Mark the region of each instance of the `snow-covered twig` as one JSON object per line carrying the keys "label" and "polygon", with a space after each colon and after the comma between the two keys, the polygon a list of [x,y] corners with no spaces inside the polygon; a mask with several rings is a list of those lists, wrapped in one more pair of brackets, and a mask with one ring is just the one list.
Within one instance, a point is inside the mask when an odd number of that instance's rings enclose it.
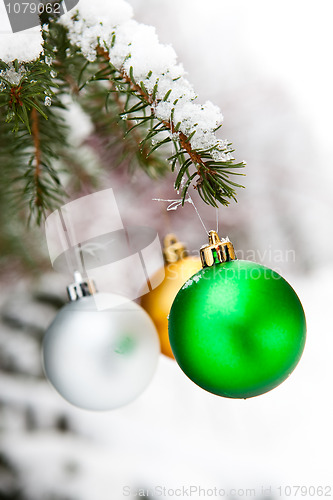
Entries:
{"label": "snow-covered twig", "polygon": [[[243,163],[233,164],[232,148],[227,140],[220,140],[215,133],[222,125],[223,117],[218,107],[209,102],[202,105],[196,102],[197,97],[190,83],[185,77],[182,65],[178,64],[175,52],[171,46],[160,43],[153,27],[139,23],[132,19],[132,11],[128,3],[123,0],[116,0],[108,4],[97,5],[85,0],[81,0],[75,16],[68,14],[60,20],[67,27],[72,44],[79,47],[86,60],[93,62],[100,57],[108,63],[117,77],[117,91],[136,95],[140,101],[149,106],[151,117],[159,121],[164,126],[158,131],[167,132],[167,137],[156,143],[152,150],[171,141],[179,145],[177,153],[171,158],[173,167],[179,162],[182,167],[176,181],[176,188],[182,187],[183,201],[193,180],[201,196],[206,202],[216,206],[216,200],[227,205],[230,198],[235,198],[234,187],[241,187],[229,180],[229,175],[234,173],[230,169],[244,167]],[[135,106],[124,110],[124,117],[133,118],[132,112],[143,109]],[[153,128],[147,138],[152,139],[157,133]],[[189,173],[192,166],[197,170],[193,173]],[[186,174],[188,182],[181,182]],[[141,119],[146,122],[146,114]]]}

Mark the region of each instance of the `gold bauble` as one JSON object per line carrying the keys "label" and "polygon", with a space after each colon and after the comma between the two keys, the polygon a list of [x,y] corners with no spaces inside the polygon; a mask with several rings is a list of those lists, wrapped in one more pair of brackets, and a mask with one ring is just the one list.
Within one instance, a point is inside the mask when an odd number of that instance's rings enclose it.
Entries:
{"label": "gold bauble", "polygon": [[[178,241],[174,235],[170,234],[165,237],[164,242],[164,254],[166,263],[165,268],[165,277],[162,283],[156,288],[141,298],[141,306],[147,311],[154,323],[159,335],[161,346],[161,352],[170,358],[174,358],[169,341],[168,330],[168,316],[174,299],[182,285],[194,274],[198,272],[201,268],[201,261],[199,257],[187,256],[184,245]],[[159,270],[156,274],[162,272]]]}

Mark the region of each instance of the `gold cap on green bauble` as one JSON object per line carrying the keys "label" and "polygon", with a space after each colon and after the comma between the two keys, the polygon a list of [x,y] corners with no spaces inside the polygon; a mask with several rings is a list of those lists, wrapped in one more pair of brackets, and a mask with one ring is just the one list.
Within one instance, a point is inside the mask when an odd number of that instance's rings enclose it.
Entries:
{"label": "gold cap on green bauble", "polygon": [[209,244],[201,248],[202,268],[181,287],[172,304],[169,316],[169,340],[175,359],[185,374],[196,384],[207,391],[220,396],[237,399],[254,397],[272,390],[288,378],[301,358],[306,338],[306,322],[303,308],[295,291],[277,272],[258,263],[236,258],[233,246],[228,239],[220,239],[214,230],[209,232]]}
{"label": "gold cap on green bauble", "polygon": [[221,241],[216,231],[211,230],[209,233],[209,244],[201,247],[200,252],[202,267],[209,267],[215,264],[220,263],[228,262],[232,260],[236,260],[236,257],[233,245],[227,237]]}

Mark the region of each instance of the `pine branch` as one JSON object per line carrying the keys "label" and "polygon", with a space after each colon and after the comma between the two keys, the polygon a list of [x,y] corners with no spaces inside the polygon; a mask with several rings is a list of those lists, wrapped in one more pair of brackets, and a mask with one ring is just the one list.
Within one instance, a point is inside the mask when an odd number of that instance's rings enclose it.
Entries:
{"label": "pine branch", "polygon": [[[106,75],[111,80],[115,93],[126,94],[130,97],[135,97],[139,100],[140,106],[133,105],[127,109],[123,113],[131,123],[137,119],[139,126],[149,120],[158,122],[159,127],[150,128],[148,135],[140,144],[145,147],[146,158],[160,147],[170,142],[178,143],[180,147],[173,156],[168,159],[172,162],[172,171],[179,164],[181,175],[178,175],[175,184],[175,189],[182,189],[182,204],[184,204],[189,186],[195,181],[194,187],[198,192],[204,202],[217,208],[217,202],[228,206],[230,198],[236,201],[234,187],[244,187],[228,179],[230,175],[244,175],[232,170],[244,167],[244,163],[233,164],[233,157],[225,161],[215,161],[211,150],[195,150],[190,143],[191,137],[185,135],[173,121],[160,120],[156,115],[155,111],[158,103],[154,94],[150,94],[146,89],[143,82],[137,83],[131,71],[129,76],[124,70],[117,71],[112,64],[109,53],[105,48],[98,46],[96,50],[99,57],[110,65],[111,71]],[[167,136],[155,144],[147,154],[146,141],[162,132],[170,132]],[[144,114],[133,118],[131,114],[146,110],[148,107],[150,113],[148,117]],[[189,171],[191,167],[195,167],[195,173]],[[230,145],[228,145],[227,153],[231,152]],[[166,100],[171,91],[164,96]],[[131,102],[129,97],[127,103]],[[188,177],[186,182],[184,176]]]}
{"label": "pine branch", "polygon": [[56,80],[60,89],[70,93],[75,101],[89,117],[95,128],[95,134],[99,140],[103,141],[104,147],[113,149],[111,168],[127,166],[132,173],[139,166],[146,174],[155,179],[165,174],[168,170],[167,162],[159,155],[155,154],[148,158],[148,149],[141,151],[140,144],[144,137],[143,132],[128,134],[134,123],[123,120],[120,116],[124,110],[124,105],[111,80],[109,80],[109,89],[102,82],[109,73],[109,69],[99,62],[93,63],[86,60],[78,48],[70,43],[67,29],[61,24],[49,19],[50,23],[45,42],[46,47],[55,52],[52,66],[57,72]]}
{"label": "pine branch", "polygon": [[[131,30],[125,33],[129,40],[114,52],[117,42],[117,27],[107,26],[98,17],[85,27],[86,19],[80,18],[79,10],[66,27],[51,15],[42,21],[49,25],[44,31],[44,53],[36,61],[19,64],[17,60],[8,64],[0,60],[0,130],[1,160],[5,159],[3,169],[19,190],[19,201],[28,202],[32,216],[40,223],[44,214],[61,204],[64,192],[59,179],[60,169],[70,164],[71,148],[66,142],[66,128],[58,111],[65,108],[61,97],[71,95],[91,118],[97,135],[116,151],[119,165],[125,162],[133,168],[139,166],[149,175],[156,178],[170,170],[160,156],[165,155],[176,175],[175,188],[181,192],[183,205],[189,188],[193,186],[206,203],[216,207],[218,203],[227,205],[231,199],[236,200],[235,188],[243,187],[230,179],[234,175],[243,175],[239,170],[245,164],[233,162],[231,144],[218,139],[215,134],[222,122],[221,114],[214,106],[193,104],[195,97],[189,83],[182,77],[178,66],[169,65],[163,70],[151,70],[145,77],[146,66],[131,65],[131,51],[136,51],[131,39]],[[134,28],[142,32],[146,27],[134,22]],[[150,47],[148,43],[144,52],[149,63]],[[170,157],[170,146],[175,149]]]}
{"label": "pine branch", "polygon": [[[63,107],[56,95],[57,90],[52,78],[49,66],[42,60],[32,62],[19,65],[16,60],[12,65],[1,63],[0,83],[3,89],[0,99],[1,112],[0,117],[0,136],[2,163],[1,161],[2,173],[6,172],[11,182],[10,186],[15,202],[20,206],[27,203],[29,207],[29,219],[34,218],[39,225],[48,210],[52,210],[62,201],[64,192],[60,183],[58,174],[53,165],[54,161],[58,159],[61,149],[66,145],[65,130],[61,119],[55,109]],[[53,98],[53,110],[49,107]]]}

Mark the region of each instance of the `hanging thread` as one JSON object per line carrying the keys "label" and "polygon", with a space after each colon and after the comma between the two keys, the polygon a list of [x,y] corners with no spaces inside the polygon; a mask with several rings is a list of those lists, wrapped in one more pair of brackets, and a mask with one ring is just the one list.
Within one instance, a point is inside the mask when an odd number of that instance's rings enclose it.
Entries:
{"label": "hanging thread", "polygon": [[[167,211],[175,210],[179,209],[177,208],[182,205],[182,199],[166,199],[154,198],[153,201],[166,202],[170,203],[167,208]],[[190,195],[188,195],[188,199],[187,197],[184,201],[189,203],[193,206],[204,229],[207,235],[209,235],[209,233],[203,221],[197,208]]]}
{"label": "hanging thread", "polygon": [[207,235],[209,235],[209,233],[203,221],[197,208],[195,204],[189,194],[189,204],[190,202],[193,206],[196,212],[203,227]]}

